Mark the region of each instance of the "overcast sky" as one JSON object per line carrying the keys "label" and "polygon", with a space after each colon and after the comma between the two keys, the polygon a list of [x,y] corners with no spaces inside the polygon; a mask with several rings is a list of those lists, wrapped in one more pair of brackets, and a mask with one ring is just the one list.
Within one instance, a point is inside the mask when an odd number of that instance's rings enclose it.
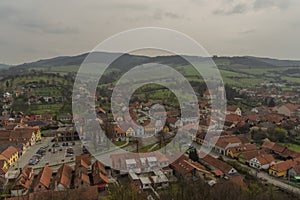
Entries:
{"label": "overcast sky", "polygon": [[112,35],[128,29],[147,26],[156,26],[174,29],[190,36],[200,43],[210,54],[225,55],[248,55],[292,59],[300,59],[300,0],[170,0],[48,0],[0,0],[0,63],[14,64],[62,55],[75,55],[90,51],[102,41]]}

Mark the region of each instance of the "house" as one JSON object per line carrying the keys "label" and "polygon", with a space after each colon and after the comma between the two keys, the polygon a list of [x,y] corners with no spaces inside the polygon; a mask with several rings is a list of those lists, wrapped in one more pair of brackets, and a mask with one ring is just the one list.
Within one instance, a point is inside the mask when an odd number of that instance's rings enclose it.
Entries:
{"label": "house", "polygon": [[232,105],[231,106],[227,106],[227,110],[226,114],[228,115],[229,114],[235,114],[241,116],[242,114],[241,109],[239,107]]}
{"label": "house", "polygon": [[129,137],[137,135],[136,134],[135,130],[131,127],[129,127],[126,132],[126,136]]}
{"label": "house", "polygon": [[286,104],[281,106],[277,109],[277,112],[280,114],[282,114],[288,117],[297,117],[299,113],[299,106],[294,104]]}
{"label": "house", "polygon": [[229,147],[226,152],[226,156],[233,158],[238,158],[238,157],[242,152],[253,151],[251,150],[256,150],[257,148],[255,144],[244,144],[234,147]]}
{"label": "house", "polygon": [[105,188],[109,182],[107,175],[107,172],[103,164],[97,160],[93,163],[92,168],[92,170],[93,184],[97,186],[99,188]]}
{"label": "house", "polygon": [[138,136],[143,136],[145,134],[144,127],[142,126],[136,126],[135,129],[135,135]]}
{"label": "house", "polygon": [[4,160],[10,167],[14,162],[16,162],[18,158],[18,151],[15,147],[11,146],[10,146],[0,154],[0,160]]}
{"label": "house", "polygon": [[77,160],[77,157],[75,163],[75,175],[77,176],[81,174],[82,173],[87,174],[88,172],[89,165],[82,159],[81,158]]}
{"label": "house", "polygon": [[65,191],[49,191],[49,190],[41,192],[33,192],[25,196],[23,196],[19,195],[19,197],[5,198],[8,200],[35,200],[40,199],[40,200],[44,199],[57,200],[83,200],[81,199],[88,200],[95,200],[99,199],[99,195],[97,187],[92,186],[87,188],[81,189],[82,188],[76,189],[72,189]]}
{"label": "house", "polygon": [[114,126],[114,130],[116,138],[117,137],[122,137],[126,134],[125,133],[119,126]]}
{"label": "house", "polygon": [[50,167],[46,166],[39,172],[39,173],[35,181],[33,188],[34,192],[48,190],[50,189],[50,185],[52,176],[52,169]]}
{"label": "house", "polygon": [[202,162],[208,166],[211,170],[220,170],[223,174],[224,175],[235,174],[237,171],[230,165],[225,162],[222,161],[216,158],[215,158],[208,154],[199,161]]}
{"label": "house", "polygon": [[289,177],[293,177],[296,178],[297,176],[299,180],[300,176],[300,164],[299,162],[295,162],[295,163],[292,167],[288,169],[288,175]]}
{"label": "house", "polygon": [[55,179],[55,190],[57,191],[70,189],[71,185],[72,173],[72,167],[66,164],[63,164],[58,170]]}
{"label": "house", "polygon": [[212,174],[206,170],[206,168],[202,165],[200,163],[189,160],[189,159],[187,156],[183,155],[176,160],[176,161],[171,164],[170,163],[170,168],[173,169],[174,173],[177,177],[182,177],[187,179],[200,177],[200,175],[209,176],[213,175]]}
{"label": "house", "polygon": [[269,170],[270,166],[274,165],[276,161],[275,161],[274,157],[270,154],[266,154],[264,155],[260,155],[253,158],[249,161],[249,165],[254,168],[267,170],[268,168]]}
{"label": "house", "polygon": [[0,185],[3,184],[5,185],[6,181],[7,183],[6,175],[8,167],[7,163],[5,162],[7,161],[1,160],[0,161]]}
{"label": "house", "polygon": [[150,152],[146,154],[125,153],[121,154],[112,154],[111,157],[112,163],[112,167],[116,173],[120,172],[121,173],[125,173],[131,170],[132,171],[138,173],[144,172],[145,173],[157,169],[168,166],[169,164],[169,159],[163,154],[158,151],[154,151],[156,152]]}
{"label": "house", "polygon": [[22,130],[30,132],[33,132],[35,135],[35,142],[40,141],[41,141],[41,132],[39,126],[17,126],[13,129],[16,131],[17,130]]}
{"label": "house", "polygon": [[30,146],[34,145],[36,141],[36,135],[34,130],[32,129],[20,129],[18,128],[12,131],[11,132],[9,136],[9,140],[14,142],[15,143],[24,143],[26,141],[28,142]]}
{"label": "house", "polygon": [[167,186],[169,185],[169,181],[167,177],[164,173],[164,172],[160,170],[156,170],[152,172],[155,174],[151,176],[150,179],[152,183],[152,186],[156,188],[168,187]]}
{"label": "house", "polygon": [[[210,145],[214,151],[223,155],[226,155],[226,152],[228,148],[233,147],[241,146],[242,142],[237,136],[233,135],[234,136],[224,136],[213,138],[209,141]],[[213,145],[214,144],[216,145]]]}
{"label": "house", "polygon": [[254,157],[262,155],[267,154],[264,150],[250,150],[252,151],[248,151],[240,153],[237,158],[238,158],[238,161],[244,164],[249,164],[251,159],[256,158]]}
{"label": "house", "polygon": [[277,177],[285,177],[287,174],[288,169],[289,169],[293,166],[294,162],[293,160],[285,160],[287,161],[280,162],[275,164],[269,168],[269,174],[274,176]]}
{"label": "house", "polygon": [[31,185],[34,178],[34,173],[33,168],[28,165],[26,165],[21,171],[21,172],[17,178],[15,183],[14,184],[11,189],[11,196],[16,196],[25,195],[27,194],[29,190]]}
{"label": "house", "polygon": [[151,187],[152,182],[151,181],[149,177],[139,177],[141,184],[141,189],[150,189]]}
{"label": "house", "polygon": [[83,172],[79,173],[81,174],[76,174],[74,181],[75,190],[76,189],[81,188],[86,188],[90,186],[90,180],[88,175]]}

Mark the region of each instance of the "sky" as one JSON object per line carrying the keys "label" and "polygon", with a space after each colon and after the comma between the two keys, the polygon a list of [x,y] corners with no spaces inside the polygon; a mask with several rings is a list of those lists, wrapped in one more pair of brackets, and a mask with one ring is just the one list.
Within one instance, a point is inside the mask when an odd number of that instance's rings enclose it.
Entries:
{"label": "sky", "polygon": [[203,46],[211,55],[229,56],[246,55],[287,59],[300,59],[300,0],[170,0],[50,0],[0,0],[0,63],[17,64],[63,55],[76,55],[90,51],[106,38],[125,30],[142,27],[153,26],[174,29],[190,36]]}

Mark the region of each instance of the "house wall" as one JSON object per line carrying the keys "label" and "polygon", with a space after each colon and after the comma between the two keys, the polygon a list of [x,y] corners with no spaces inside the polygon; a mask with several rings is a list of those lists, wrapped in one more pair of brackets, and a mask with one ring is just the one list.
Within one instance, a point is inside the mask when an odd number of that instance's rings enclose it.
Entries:
{"label": "house wall", "polygon": [[269,170],[269,174],[274,176],[277,177],[285,177],[287,175],[287,171],[277,172],[277,170],[276,170],[271,167]]}
{"label": "house wall", "polygon": [[42,184],[40,183],[34,187],[34,191],[36,192],[37,191],[43,191],[48,189]]}

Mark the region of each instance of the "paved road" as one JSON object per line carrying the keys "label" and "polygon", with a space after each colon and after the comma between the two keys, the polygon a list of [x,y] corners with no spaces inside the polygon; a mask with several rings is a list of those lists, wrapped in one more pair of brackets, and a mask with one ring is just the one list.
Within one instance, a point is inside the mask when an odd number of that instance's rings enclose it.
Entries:
{"label": "paved road", "polygon": [[266,173],[262,172],[258,172],[260,173],[257,173],[257,177],[265,180],[269,183],[274,185],[280,188],[297,194],[300,195],[300,189],[293,186],[287,184],[270,176]]}
{"label": "paved road", "polygon": [[[266,173],[261,171],[259,172],[257,172],[257,170],[246,165],[240,163],[242,166],[247,168],[250,169],[251,174],[254,175],[255,175],[259,178],[264,180],[268,183],[273,185],[284,190],[300,195],[300,189],[291,185],[287,184],[280,180],[273,177]],[[220,156],[221,155],[214,152],[212,152],[209,154],[216,158]],[[200,150],[201,145],[198,144],[194,142],[193,145],[196,149]],[[228,160],[232,160],[237,161],[235,160],[230,158],[222,155],[222,156],[225,161]]]}

